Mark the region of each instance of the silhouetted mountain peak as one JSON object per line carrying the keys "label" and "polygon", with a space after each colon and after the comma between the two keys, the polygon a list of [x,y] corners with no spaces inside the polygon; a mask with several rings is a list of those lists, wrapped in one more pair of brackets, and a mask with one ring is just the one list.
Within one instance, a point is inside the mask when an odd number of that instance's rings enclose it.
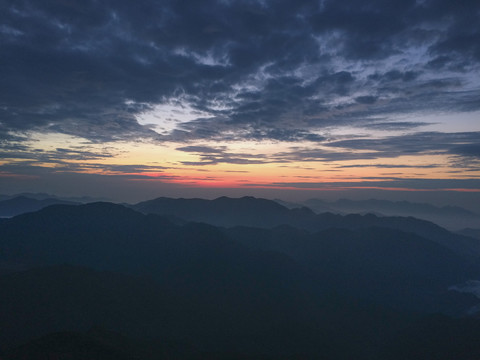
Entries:
{"label": "silhouetted mountain peak", "polygon": [[259,198],[252,197],[232,198],[224,196],[213,200],[197,199],[186,199],[158,198],[153,200],[142,202],[132,206],[132,208],[143,213],[153,213],[161,215],[173,215],[189,221],[204,222],[219,226],[234,226],[238,225],[261,226],[267,226],[269,227],[277,225],[279,221],[283,223],[290,210],[273,201]]}
{"label": "silhouetted mountain peak", "polygon": [[36,199],[27,197],[28,196],[20,195],[15,197],[0,201],[0,216],[7,216],[9,217],[24,213],[37,211],[51,205],[56,204],[68,204],[73,205],[78,203],[62,200],[54,198]]}
{"label": "silhouetted mountain peak", "polygon": [[[38,215],[49,216],[60,216],[60,217],[68,215],[79,216],[85,215],[93,218],[96,214],[103,216],[107,220],[109,216],[114,217],[118,216],[122,217],[126,215],[135,216],[139,216],[139,213],[122,205],[106,202],[95,202],[93,203],[74,205],[57,204],[46,207],[38,211]],[[26,214],[20,216],[26,216]]]}
{"label": "silhouetted mountain peak", "polygon": [[[317,215],[308,207],[288,209],[274,201],[259,198],[249,197],[236,198],[222,197],[214,200],[161,198],[136,204],[131,208],[146,214],[151,213],[165,216],[170,215],[190,221],[203,222],[217,226],[230,227],[240,226],[270,228],[282,225],[288,225],[313,232],[333,228],[344,228],[355,229],[373,227],[382,227],[410,232],[414,233],[434,241],[462,254],[480,254],[480,243],[474,239],[470,239],[453,234],[437,225],[428,221],[411,217],[399,216],[380,216],[371,213],[361,214],[356,213],[343,215],[326,212]],[[341,200],[345,202],[350,200]]]}

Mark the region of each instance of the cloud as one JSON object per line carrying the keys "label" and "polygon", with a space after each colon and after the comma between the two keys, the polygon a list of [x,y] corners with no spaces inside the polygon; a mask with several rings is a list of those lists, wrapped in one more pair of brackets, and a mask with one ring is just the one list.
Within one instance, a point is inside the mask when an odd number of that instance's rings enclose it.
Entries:
{"label": "cloud", "polygon": [[53,150],[45,150],[25,145],[12,143],[4,147],[0,151],[0,157],[4,159],[10,159],[9,163],[14,163],[20,159],[21,159],[23,164],[30,163],[47,163],[54,165],[63,164],[63,166],[67,166],[71,160],[81,161],[102,160],[115,157],[117,153],[105,148],[101,149],[96,149],[89,146],[74,146],[70,148],[57,148]]}
{"label": "cloud", "polygon": [[408,130],[428,125],[430,124],[422,122],[400,121],[395,122],[379,122],[367,123],[363,125],[359,124],[360,127],[369,128],[367,129],[384,130],[386,131],[391,130]]}
{"label": "cloud", "polygon": [[364,96],[359,96],[355,98],[355,101],[362,104],[373,104],[377,101],[378,97],[374,96],[371,96],[368,95]]}
{"label": "cloud", "polygon": [[177,150],[185,152],[189,152],[205,154],[219,154],[223,153],[225,149],[219,149],[207,146],[183,146],[185,147],[180,147],[175,150]]}
{"label": "cloud", "polygon": [[[472,139],[463,144],[439,135],[421,133],[395,138],[328,141],[330,128],[349,126],[388,131],[414,131],[423,124],[417,121],[391,121],[397,115],[430,112],[467,112],[480,110],[480,26],[476,20],[480,8],[477,1],[467,0],[453,7],[452,1],[376,1],[221,1],[209,0],[190,2],[167,0],[162,2],[142,1],[134,6],[127,0],[87,1],[21,1],[8,1],[0,17],[0,78],[0,139],[10,147],[19,146],[35,132],[60,133],[85,138],[95,143],[146,139],[153,142],[243,141],[314,142],[333,148],[364,149],[364,154],[321,150],[304,150],[288,156],[306,160],[367,159],[398,154],[433,152],[479,157]],[[163,104],[178,108],[188,106],[198,117],[186,120],[178,113],[173,127],[158,133],[155,124],[140,124],[137,118]],[[209,153],[197,147],[202,160],[196,163],[260,163],[265,160],[228,153],[225,148]],[[88,159],[95,155],[69,151],[57,159],[78,156]],[[181,151],[195,150],[191,144],[177,148]],[[160,116],[158,121],[165,124],[166,120]]]}
{"label": "cloud", "polygon": [[421,165],[417,165],[395,164],[354,164],[352,165],[340,165],[335,167],[338,168],[383,168],[387,169],[404,168],[408,168],[427,169],[440,167],[441,165],[437,164]]}
{"label": "cloud", "polygon": [[464,156],[473,157],[480,159],[480,143],[475,143],[467,144],[456,146],[450,149],[451,154],[456,154]]}
{"label": "cloud", "polygon": [[261,164],[270,162],[265,155],[259,154],[232,153],[226,151],[225,147],[219,148],[215,148],[204,146],[189,146],[185,147],[177,148],[177,150],[194,153],[200,158],[200,161],[182,161],[181,165],[194,166],[213,165],[221,163],[242,165],[251,164]]}
{"label": "cloud", "polygon": [[271,161],[282,162],[330,162],[337,161],[360,160],[375,160],[379,155],[375,152],[366,152],[358,153],[342,151],[333,151],[322,148],[292,148],[288,151],[280,152],[270,157]]}
{"label": "cloud", "polygon": [[251,183],[246,186],[258,187],[257,186],[284,188],[309,189],[345,189],[350,188],[367,189],[371,188],[382,189],[417,190],[438,191],[436,190],[478,191],[480,187],[480,179],[413,179],[391,178],[367,178],[363,181],[352,181],[346,180],[331,182],[332,181],[320,182],[277,182],[261,184],[262,183]]}
{"label": "cloud", "polygon": [[357,150],[367,150],[377,152],[377,157],[390,157],[396,155],[429,153],[430,154],[458,154],[472,156],[478,156],[478,144],[480,141],[480,132],[443,133],[439,132],[422,132],[412,134],[374,139],[369,138],[333,141],[324,145],[335,148],[343,148]]}

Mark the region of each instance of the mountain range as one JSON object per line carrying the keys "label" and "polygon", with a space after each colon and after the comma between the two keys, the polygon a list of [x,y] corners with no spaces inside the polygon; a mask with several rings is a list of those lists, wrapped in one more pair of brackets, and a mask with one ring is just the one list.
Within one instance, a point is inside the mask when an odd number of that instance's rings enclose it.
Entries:
{"label": "mountain range", "polygon": [[394,201],[373,199],[365,200],[359,200],[341,199],[330,202],[318,199],[310,199],[300,204],[290,203],[280,201],[280,203],[290,208],[306,206],[318,213],[330,212],[340,214],[344,214],[361,213],[359,214],[373,213],[382,216],[411,216],[430,221],[452,230],[458,230],[469,227],[476,227],[480,222],[480,215],[477,213],[458,206],[437,206],[425,203],[417,203],[405,201]]}
{"label": "mountain range", "polygon": [[175,199],[162,197],[132,205],[132,209],[146,214],[169,215],[189,221],[203,222],[216,226],[228,227],[237,226],[247,226],[265,228],[269,228],[282,225],[287,225],[312,232],[335,228],[357,229],[373,227],[381,227],[414,233],[441,244],[456,252],[467,254],[480,254],[480,242],[469,237],[452,233],[433,223],[415,218],[395,216],[389,217],[380,217],[373,214],[355,214],[343,215],[328,213],[317,214],[307,207],[295,208],[288,208],[270,200],[249,197],[235,198],[222,197],[214,200],[194,199]]}
{"label": "mountain range", "polygon": [[46,198],[40,200],[24,196],[19,196],[11,198],[0,201],[0,217],[10,217],[24,213],[37,211],[51,205],[58,204],[64,204],[75,205],[80,203],[70,201],[53,198]]}
{"label": "mountain range", "polygon": [[104,202],[79,205],[61,204],[2,220],[0,227],[0,358],[8,360],[64,358],[81,359],[137,358],[216,359],[411,359],[471,359],[480,354],[479,300],[474,293],[464,292],[461,285],[480,278],[479,240],[450,232],[434,224],[413,218],[318,214],[306,208],[289,209],[272,201],[248,197],[236,199],[223,197],[215,200],[161,198],[128,207]]}

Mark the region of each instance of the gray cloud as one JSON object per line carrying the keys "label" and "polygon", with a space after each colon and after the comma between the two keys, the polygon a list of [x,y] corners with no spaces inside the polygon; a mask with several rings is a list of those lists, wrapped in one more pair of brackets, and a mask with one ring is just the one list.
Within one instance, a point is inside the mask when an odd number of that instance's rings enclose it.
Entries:
{"label": "gray cloud", "polygon": [[365,152],[359,153],[340,151],[331,151],[323,149],[307,148],[294,148],[287,152],[281,152],[274,155],[271,159],[280,162],[323,162],[327,161],[331,162],[336,161],[359,160],[372,160],[377,158],[378,154],[375,152]]}
{"label": "gray cloud", "polygon": [[[372,139],[364,136],[354,136],[350,139],[327,141],[322,142],[320,147],[304,147],[300,146],[290,147],[288,151],[279,152],[269,157],[269,162],[336,162],[356,160],[372,160],[390,158],[397,158],[404,155],[421,155],[428,154],[445,155],[450,158],[450,166],[465,169],[471,168],[478,169],[480,158],[479,154],[480,132],[447,133],[433,132],[422,132],[403,135]],[[387,168],[411,168],[426,169],[440,167],[446,165],[434,164],[415,165],[405,164],[348,164],[346,165],[336,165],[335,168],[360,168],[364,167]]]}
{"label": "gray cloud", "polygon": [[215,148],[207,146],[183,146],[185,147],[180,147],[175,150],[177,150],[185,152],[199,153],[204,154],[219,154],[223,153],[225,149],[224,148],[220,149]]}
{"label": "gray cloud", "polygon": [[[364,178],[372,181],[349,181],[347,180],[331,182],[277,182],[265,184],[248,184],[248,186],[284,187],[286,188],[309,189],[351,188],[357,188],[361,189],[376,188],[393,189],[391,188],[417,190],[445,190],[464,189],[477,191],[480,187],[480,179],[412,179],[392,178],[376,181],[376,178]],[[386,178],[377,178],[384,179]]]}
{"label": "gray cloud", "polygon": [[367,95],[365,96],[360,96],[355,98],[355,101],[362,104],[373,104],[377,101],[378,97],[374,96]]}
{"label": "gray cloud", "polygon": [[[2,166],[2,172],[0,172],[0,176],[5,174],[13,176],[15,178],[30,177],[37,178],[52,178],[64,174],[70,174],[71,178],[76,174],[80,175],[85,174],[89,174],[91,170],[95,171],[102,170],[103,174],[95,174],[99,176],[120,178],[125,180],[134,179],[150,179],[154,178],[160,180],[182,179],[180,176],[169,174],[164,171],[169,168],[160,166],[130,165],[102,164],[87,162],[81,164],[61,161],[56,160],[55,167],[40,166],[38,161],[21,161]],[[81,182],[73,181],[71,182],[81,184]]]}
{"label": "gray cloud", "polygon": [[195,166],[210,165],[222,163],[235,164],[261,164],[271,162],[275,162],[278,160],[268,160],[266,156],[261,154],[232,153],[227,151],[226,147],[215,148],[207,146],[187,146],[178,148],[176,150],[193,153],[199,157],[201,161],[182,161],[181,164],[189,166]]}
{"label": "gray cloud", "polygon": [[[437,164],[421,165],[416,165],[396,164],[356,164],[352,165],[340,165],[335,167],[338,168],[384,168],[386,169],[405,168],[430,169],[439,167],[442,166]],[[400,173],[395,173],[398,174],[402,174]]]}
{"label": "gray cloud", "polygon": [[[154,141],[186,142],[195,140],[238,141],[242,140],[313,141],[337,148],[373,150],[363,154],[305,150],[294,155],[303,160],[366,159],[403,153],[437,152],[478,158],[477,135],[463,143],[437,135],[423,133],[399,138],[346,140],[326,142],[325,127],[350,125],[379,130],[415,130],[422,123],[387,121],[389,116],[420,111],[472,111],[480,109],[480,25],[476,18],[480,7],[477,1],[469,0],[456,4],[448,0],[414,1],[343,0],[303,1],[141,1],[135,4],[125,0],[46,1],[6,0],[0,18],[0,78],[0,138],[6,146],[20,146],[31,131],[56,132],[82,137],[96,143],[144,138]],[[187,104],[200,115],[197,119],[184,122],[168,133],[157,134],[154,127],[138,124],[137,115],[171,101]],[[259,163],[264,160],[222,152],[209,153],[198,148],[194,152],[202,153],[199,164],[224,162],[235,163]],[[96,155],[69,151],[62,158],[82,156],[86,159]]]}
{"label": "gray cloud", "polygon": [[0,151],[0,157],[6,159],[13,159],[17,161],[21,158],[23,164],[29,163],[33,164],[38,163],[62,164],[65,166],[70,163],[71,160],[79,160],[86,161],[112,158],[118,154],[106,148],[100,149],[95,149],[90,146],[76,146],[69,148],[57,148],[54,150],[46,150],[15,143],[5,145]]}
{"label": "gray cloud", "polygon": [[359,126],[370,129],[383,130],[408,130],[416,128],[427,125],[426,123],[420,122],[398,121],[396,122],[378,122],[368,123],[363,125],[359,124]]}
{"label": "gray cloud", "polygon": [[475,143],[459,145],[452,148],[450,150],[451,153],[465,156],[474,157],[480,159],[480,142]]}
{"label": "gray cloud", "polygon": [[478,143],[480,143],[480,132],[443,133],[437,132],[422,132],[402,136],[388,137],[380,139],[357,139],[334,141],[324,145],[336,148],[344,148],[358,150],[368,150],[378,152],[378,157],[387,156],[406,154],[433,153],[440,154],[454,154],[478,157]]}

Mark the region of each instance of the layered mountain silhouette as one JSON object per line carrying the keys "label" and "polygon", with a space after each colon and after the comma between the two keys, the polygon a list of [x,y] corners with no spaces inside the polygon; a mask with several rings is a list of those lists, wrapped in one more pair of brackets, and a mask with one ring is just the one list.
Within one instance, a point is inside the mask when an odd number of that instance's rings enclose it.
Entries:
{"label": "layered mountain silhouette", "polygon": [[417,214],[426,214],[446,216],[478,216],[473,212],[457,206],[446,206],[440,207],[425,203],[414,203],[406,201],[393,201],[373,199],[365,200],[358,200],[342,199],[332,202],[328,202],[318,199],[311,199],[304,202],[306,205],[318,212],[325,212],[325,207],[330,211],[336,209],[349,213],[356,212],[373,211],[383,213],[386,215],[397,215],[404,214],[414,216]]}
{"label": "layered mountain silhouette", "polygon": [[214,200],[160,198],[140,203],[132,206],[133,209],[146,214],[171,215],[190,221],[204,222],[212,225],[225,227],[242,226],[269,228],[281,225],[288,225],[310,231],[320,231],[331,228],[359,229],[373,227],[380,227],[410,232],[439,243],[454,251],[465,255],[473,253],[480,255],[480,242],[469,237],[465,237],[460,234],[454,234],[433,223],[411,217],[381,217],[371,214],[362,215],[358,214],[341,215],[330,213],[317,214],[305,207],[290,209],[271,200],[261,199],[251,197],[235,198],[222,197]]}
{"label": "layered mountain silhouette", "polygon": [[221,197],[214,200],[196,199],[177,199],[161,197],[153,200],[142,202],[132,206],[133,209],[146,214],[171,215],[190,221],[202,222],[218,226],[232,226],[241,225],[263,227],[270,227],[282,224],[289,224],[293,222],[300,224],[315,215],[309,208],[293,209],[289,209],[273,201],[259,198],[249,197],[235,198]]}
{"label": "layered mountain silhouette", "polygon": [[479,229],[466,228],[459,231],[458,232],[459,234],[473,238],[478,239],[480,239],[480,229]]}
{"label": "layered mountain silhouette", "polygon": [[37,211],[51,205],[58,204],[65,204],[74,205],[79,203],[70,201],[53,198],[37,199],[31,198],[24,196],[18,196],[16,197],[10,198],[0,201],[0,217],[10,217],[29,212]]}
{"label": "layered mountain silhouette", "polygon": [[[307,208],[292,210],[268,200],[248,198],[221,198],[214,200],[163,198],[129,207],[108,203],[94,203],[83,205],[52,205],[36,212],[26,213],[0,222],[0,355],[3,359],[38,359],[60,357],[78,359],[114,358],[239,359],[406,359],[422,353],[424,359],[446,359],[458,352],[458,359],[469,359],[478,355],[480,330],[477,318],[480,300],[471,294],[451,290],[455,285],[480,278],[480,264],[475,239],[451,233],[431,223],[411,218],[323,214],[317,215]],[[446,340],[453,333],[462,337]]]}
{"label": "layered mountain silhouette", "polygon": [[[434,222],[449,229],[458,230],[465,227],[472,226],[480,222],[480,215],[476,213],[458,206],[436,206],[425,203],[416,203],[405,201],[393,201],[373,199],[365,200],[360,200],[340,199],[336,201],[330,202],[318,199],[310,199],[302,203],[318,213],[331,212],[340,214],[363,213],[373,213],[384,216],[412,216]],[[291,207],[295,205],[286,203]],[[298,207],[302,205],[296,205]]]}

